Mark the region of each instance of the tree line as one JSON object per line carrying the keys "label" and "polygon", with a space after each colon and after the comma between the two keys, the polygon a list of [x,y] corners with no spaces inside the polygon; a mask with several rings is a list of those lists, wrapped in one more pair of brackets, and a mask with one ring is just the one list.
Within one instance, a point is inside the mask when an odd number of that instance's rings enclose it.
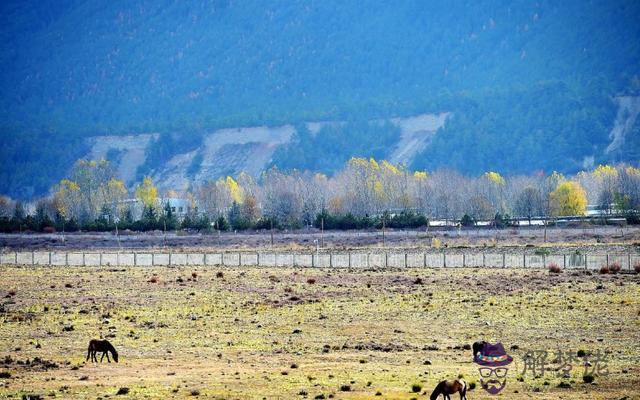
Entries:
{"label": "tree line", "polygon": [[[474,178],[446,169],[430,173],[410,170],[404,166],[374,159],[352,158],[338,173],[331,177],[307,171],[282,171],[274,167],[264,172],[257,179],[245,173],[194,184],[184,192],[160,191],[149,176],[134,188],[128,190],[108,161],[79,160],[70,174],[53,188],[50,195],[37,201],[34,207],[28,207],[5,196],[0,196],[0,229],[4,232],[35,231],[108,231],[128,229],[138,231],[189,229],[200,230],[296,229],[312,226],[325,229],[419,228],[436,219],[472,227],[479,221],[489,221],[498,226],[509,225],[514,218],[526,219],[586,215],[588,205],[596,206],[605,214],[624,214],[636,222],[640,213],[640,169],[629,165],[602,165],[569,177],[556,172],[547,175],[540,173],[507,177],[491,170]],[[185,207],[181,212],[175,209],[174,199],[178,199]]]}

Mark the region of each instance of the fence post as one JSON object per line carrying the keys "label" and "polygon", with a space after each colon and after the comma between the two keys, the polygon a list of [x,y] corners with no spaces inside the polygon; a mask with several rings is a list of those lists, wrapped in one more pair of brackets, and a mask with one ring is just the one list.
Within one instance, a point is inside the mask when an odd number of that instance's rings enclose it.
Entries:
{"label": "fence post", "polygon": [[366,257],[366,264],[367,270],[370,266],[370,254],[371,253],[367,252]]}
{"label": "fence post", "polygon": [[526,252],[523,252],[523,267],[526,268]]}
{"label": "fence post", "polygon": [[502,255],[502,262],[503,260],[502,267],[505,268],[506,268],[506,256],[504,252]]}
{"label": "fence post", "polygon": [[486,267],[485,255],[484,251],[482,254],[483,264],[483,268]]}
{"label": "fence post", "polygon": [[564,254],[563,257],[563,268],[565,268],[566,270],[567,265],[566,258],[566,254]]}
{"label": "fence post", "polygon": [[329,253],[330,258],[329,259],[330,263],[329,261],[330,266],[329,264],[330,268],[334,267],[333,266],[333,253]]}
{"label": "fence post", "polygon": [[[243,253],[238,253],[238,266],[240,267],[242,264],[241,260],[242,254]],[[295,258],[295,255],[294,256]]]}
{"label": "fence post", "polygon": [[82,252],[82,262],[83,266],[86,266],[85,254],[86,253]]}
{"label": "fence post", "polygon": [[351,252],[348,252],[348,267],[351,268]]}
{"label": "fence post", "polygon": [[389,267],[388,266],[388,254],[385,250],[385,268]]}
{"label": "fence post", "polygon": [[466,255],[463,251],[463,261],[462,265],[463,263],[463,268],[465,267],[466,259]]}
{"label": "fence post", "polygon": [[405,260],[404,267],[407,268],[408,266],[408,255],[405,250],[405,258],[404,256]]}
{"label": "fence post", "polygon": [[[48,265],[51,265],[52,261],[51,262],[52,258],[51,252],[48,252]],[[629,263],[630,266],[630,261]],[[630,258],[628,259],[630,260]]]}
{"label": "fence post", "polygon": [[609,265],[609,255],[607,252],[606,257],[606,264],[608,268]]}
{"label": "fence post", "polygon": [[136,252],[132,253],[134,254],[134,266],[137,266],[137,254]]}
{"label": "fence post", "polygon": [[588,268],[588,261],[587,254],[585,254],[584,258],[585,262],[585,266],[584,269],[587,270]]}
{"label": "fence post", "polygon": [[257,263],[256,261],[257,266],[260,266],[260,254],[258,251],[257,256]]}
{"label": "fence post", "polygon": [[65,252],[65,266],[68,266],[68,252]]}
{"label": "fence post", "polygon": [[425,251],[423,254],[423,268],[426,268],[427,264],[427,260],[426,262],[427,256]]}
{"label": "fence post", "polygon": [[35,254],[34,256],[35,252],[33,250],[31,253],[31,265],[33,266],[35,263]]}
{"label": "fence post", "polygon": [[628,265],[630,271],[631,269],[631,253],[628,253]]}
{"label": "fence post", "polygon": [[546,266],[546,254],[543,254],[543,268],[547,267]]}
{"label": "fence post", "polygon": [[443,268],[446,268],[447,267],[446,262],[446,254],[447,253],[443,252]]}
{"label": "fence post", "polygon": [[[102,258],[103,254],[101,251],[99,254],[99,266],[102,266]],[[153,264],[153,255],[152,257],[152,266]]]}

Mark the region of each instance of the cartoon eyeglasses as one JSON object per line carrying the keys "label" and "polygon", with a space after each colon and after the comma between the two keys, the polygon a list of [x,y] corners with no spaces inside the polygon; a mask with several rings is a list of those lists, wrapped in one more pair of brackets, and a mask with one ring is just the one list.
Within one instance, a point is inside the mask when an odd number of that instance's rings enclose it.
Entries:
{"label": "cartoon eyeglasses", "polygon": [[506,376],[508,372],[508,368],[498,367],[500,368],[479,368],[480,376],[484,378],[488,378],[493,374],[497,376],[495,377],[502,378]]}

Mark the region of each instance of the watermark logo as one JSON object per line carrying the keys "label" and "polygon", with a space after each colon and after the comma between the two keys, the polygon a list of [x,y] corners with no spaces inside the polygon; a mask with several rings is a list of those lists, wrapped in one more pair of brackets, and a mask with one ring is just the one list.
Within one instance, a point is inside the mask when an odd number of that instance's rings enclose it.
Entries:
{"label": "watermark logo", "polygon": [[479,365],[480,383],[484,390],[493,395],[497,394],[503,390],[506,386],[508,370],[507,366],[512,363],[513,359],[505,350],[502,343],[491,344],[483,341],[481,348],[474,355],[474,362]]}
{"label": "watermark logo", "polygon": [[529,373],[535,377],[543,377],[547,371],[551,370],[556,372],[557,377],[570,378],[574,364],[583,365],[583,376],[607,376],[609,373],[608,366],[610,351],[602,351],[598,349],[594,352],[586,352],[582,350],[575,352],[559,349],[555,351],[543,350],[532,350],[525,353],[523,359],[523,368],[522,375]]}

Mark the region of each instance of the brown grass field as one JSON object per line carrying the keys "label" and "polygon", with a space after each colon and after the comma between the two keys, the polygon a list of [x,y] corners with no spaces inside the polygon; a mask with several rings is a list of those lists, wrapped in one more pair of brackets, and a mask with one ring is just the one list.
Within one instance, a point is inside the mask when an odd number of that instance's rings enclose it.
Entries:
{"label": "brown grass field", "polygon": [[[0,266],[0,398],[22,399],[34,394],[47,398],[119,399],[123,398],[304,399],[325,398],[348,399],[426,399],[439,379],[459,377],[479,386],[467,394],[469,399],[640,399],[640,274],[605,275],[566,271],[556,275],[545,271],[505,269],[410,269],[381,271],[267,268],[132,268],[20,267]],[[498,396],[488,395],[479,385],[479,376],[470,351],[464,347],[479,339],[502,342],[513,357],[505,390]],[[606,364],[591,357],[591,367],[607,366],[592,384],[583,383],[584,357],[573,360],[569,379],[558,376],[552,358],[558,348],[571,353],[610,351]],[[120,352],[120,363],[84,363],[89,339],[107,337]],[[524,370],[523,356],[527,350],[550,350],[546,372],[537,376]],[[117,395],[119,388],[129,388],[128,394]]]}

